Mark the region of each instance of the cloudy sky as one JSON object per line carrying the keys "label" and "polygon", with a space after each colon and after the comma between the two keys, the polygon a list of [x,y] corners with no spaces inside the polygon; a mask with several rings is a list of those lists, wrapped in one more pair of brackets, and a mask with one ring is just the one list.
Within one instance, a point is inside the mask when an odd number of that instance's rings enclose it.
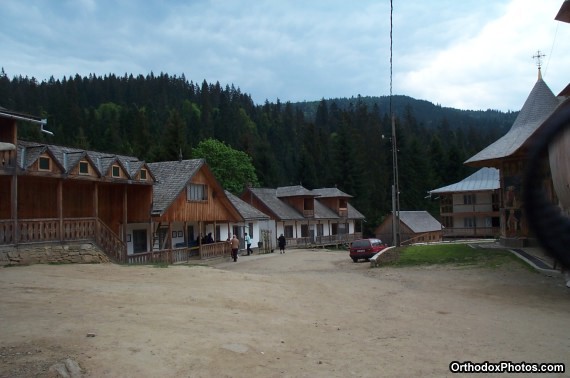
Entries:
{"label": "cloudy sky", "polygon": [[[234,85],[250,95],[256,103],[312,100],[358,96],[390,95],[390,0],[384,0],[107,0],[2,0],[2,22],[0,26],[0,65],[10,78],[21,75],[43,80],[79,75],[132,74],[165,73],[178,76],[184,74],[189,81]],[[556,95],[570,82],[570,24],[553,20],[564,0],[393,0],[393,69],[392,92],[459,109],[480,109],[519,110],[537,79],[537,66],[532,57],[539,49],[545,56],[542,61],[543,78]]]}

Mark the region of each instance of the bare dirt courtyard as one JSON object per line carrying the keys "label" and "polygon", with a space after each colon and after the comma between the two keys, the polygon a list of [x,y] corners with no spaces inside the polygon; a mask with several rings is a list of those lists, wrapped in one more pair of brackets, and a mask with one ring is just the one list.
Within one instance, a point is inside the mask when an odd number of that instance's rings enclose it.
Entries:
{"label": "bare dirt courtyard", "polygon": [[111,264],[75,265],[37,265],[25,267],[0,268],[0,377],[50,377],[49,367],[68,358],[78,363],[83,377],[450,377],[449,365],[451,361],[494,362],[561,362],[570,368],[570,292],[561,278],[534,273],[515,263],[496,268],[480,268],[440,266],[405,268],[370,268],[368,263],[353,263],[345,252],[293,250],[283,254],[241,256],[237,262],[219,261],[209,266],[119,266]]}

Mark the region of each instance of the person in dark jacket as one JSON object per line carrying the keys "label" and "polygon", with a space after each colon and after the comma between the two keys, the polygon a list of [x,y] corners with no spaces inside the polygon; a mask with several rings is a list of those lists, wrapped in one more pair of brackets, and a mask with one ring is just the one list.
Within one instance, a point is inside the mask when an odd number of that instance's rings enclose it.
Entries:
{"label": "person in dark jacket", "polygon": [[282,233],[278,239],[278,242],[280,250],[280,253],[285,253],[286,238],[285,238],[283,234]]}

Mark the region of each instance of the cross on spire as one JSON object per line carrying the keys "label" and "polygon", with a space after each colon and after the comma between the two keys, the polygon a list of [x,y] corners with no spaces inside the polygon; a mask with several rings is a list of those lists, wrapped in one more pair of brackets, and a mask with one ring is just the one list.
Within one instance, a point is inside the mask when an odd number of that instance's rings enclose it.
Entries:
{"label": "cross on spire", "polygon": [[536,55],[533,55],[532,58],[536,60],[536,63],[540,71],[541,68],[542,60],[543,57],[545,57],[545,54],[542,54],[540,50],[537,50],[537,51]]}

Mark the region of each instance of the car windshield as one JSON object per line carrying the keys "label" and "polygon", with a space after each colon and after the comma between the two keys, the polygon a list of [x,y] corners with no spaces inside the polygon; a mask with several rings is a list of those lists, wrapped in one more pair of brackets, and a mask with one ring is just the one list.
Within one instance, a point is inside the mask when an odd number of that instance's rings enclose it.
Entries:
{"label": "car windshield", "polygon": [[355,248],[365,248],[370,246],[370,242],[367,240],[357,240],[352,243],[352,247]]}

